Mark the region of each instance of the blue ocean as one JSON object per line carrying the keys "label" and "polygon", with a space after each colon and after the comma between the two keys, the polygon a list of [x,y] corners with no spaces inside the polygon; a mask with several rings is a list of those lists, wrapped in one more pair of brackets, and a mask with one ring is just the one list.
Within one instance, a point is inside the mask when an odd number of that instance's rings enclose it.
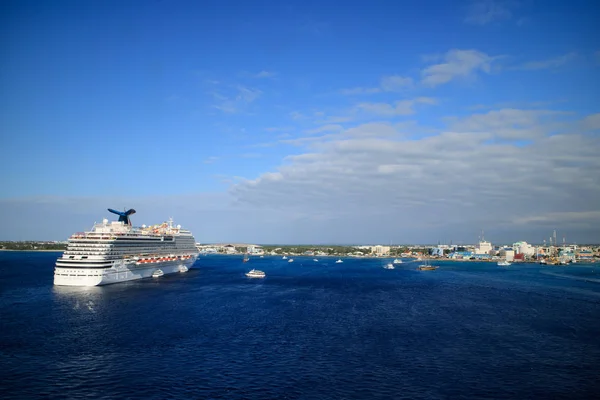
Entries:
{"label": "blue ocean", "polygon": [[[340,265],[333,259],[296,258],[292,264],[278,257],[253,258],[244,264],[241,256],[202,256],[188,273],[93,288],[53,287],[53,264],[60,253],[28,252],[0,252],[0,392],[3,399],[41,398],[174,399],[559,399],[599,398],[600,392],[600,265],[579,265],[564,267],[547,267],[531,264],[503,267],[488,263],[439,262],[437,271],[417,271],[415,263],[406,262],[393,270],[382,269],[385,261],[373,259],[347,259]],[[252,280],[243,276],[251,268],[263,269],[268,277]]]}

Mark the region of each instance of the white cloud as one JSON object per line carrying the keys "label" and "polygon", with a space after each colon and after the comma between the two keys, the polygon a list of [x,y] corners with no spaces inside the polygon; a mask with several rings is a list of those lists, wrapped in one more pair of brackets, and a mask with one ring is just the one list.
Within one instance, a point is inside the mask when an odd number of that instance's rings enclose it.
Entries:
{"label": "white cloud", "polygon": [[236,101],[241,101],[246,103],[250,103],[256,100],[262,93],[260,90],[256,89],[249,88],[239,85],[237,87],[238,93],[236,97]]}
{"label": "white cloud", "polygon": [[[531,110],[493,110],[496,112],[451,119],[450,129],[430,133],[424,137],[411,133],[414,124],[369,123],[352,127],[335,133],[309,137],[308,141],[298,142],[297,154],[286,157],[281,166],[251,179],[222,175],[221,182],[233,185],[229,194],[200,194],[187,196],[59,198],[0,199],[0,219],[4,222],[3,238],[12,240],[39,239],[62,239],[109,214],[105,210],[110,204],[134,207],[137,211],[135,224],[160,222],[171,216],[185,227],[191,229],[199,242],[243,241],[265,243],[283,242],[292,243],[390,243],[434,242],[447,239],[475,242],[479,230],[485,229],[487,238],[495,242],[510,242],[516,240],[539,241],[556,229],[573,241],[582,242],[594,240],[600,235],[600,216],[598,212],[600,193],[600,159],[597,155],[600,137],[588,133],[578,134],[582,125],[591,121],[591,126],[596,126],[597,114],[574,120],[548,135],[545,127],[569,114],[546,110],[533,115]],[[532,143],[525,147],[490,141],[502,127],[502,120],[508,125],[530,126],[537,133],[531,136]]]}
{"label": "white cloud", "polygon": [[558,57],[540,61],[533,61],[525,63],[522,65],[514,67],[513,69],[524,70],[531,70],[552,69],[557,68],[566,64],[576,58],[577,56],[576,52],[572,52]]}
{"label": "white cloud", "polygon": [[286,126],[284,127],[269,127],[265,128],[265,131],[270,132],[288,132],[294,130],[294,128],[292,127]]}
{"label": "white cloud", "polygon": [[386,76],[382,78],[381,83],[381,87],[383,91],[390,92],[398,92],[412,86],[413,82],[412,78],[408,77],[404,77],[396,75],[391,76]]}
{"label": "white cloud", "polygon": [[359,109],[368,113],[390,117],[396,115],[406,115],[414,112],[411,110],[407,110],[406,107],[397,107],[393,105],[386,103],[361,103],[356,106]]}
{"label": "white cloud", "polygon": [[274,72],[270,71],[263,70],[258,73],[254,75],[253,76],[253,77],[258,79],[271,78],[275,76],[276,75]]}
{"label": "white cloud", "polygon": [[415,99],[398,101],[393,104],[383,103],[361,103],[356,106],[357,109],[373,114],[383,116],[389,117],[414,114],[414,105],[421,103],[424,104],[436,104],[436,99],[425,97],[420,97]]}
{"label": "white cloud", "polygon": [[340,123],[349,122],[353,120],[355,118],[352,116],[347,115],[345,116],[330,116],[322,120],[316,122],[318,123],[327,124],[336,124]]}
{"label": "white cloud", "polygon": [[301,120],[306,118],[307,117],[303,114],[297,111],[293,111],[289,113],[290,118],[294,120]]}
{"label": "white cloud", "polygon": [[238,109],[233,101],[226,101],[219,104],[213,105],[213,109],[214,108],[225,113],[233,114],[239,111],[239,109]]}
{"label": "white cloud", "polygon": [[489,133],[495,138],[518,140],[531,139],[543,136],[549,133],[559,125],[559,118],[568,115],[568,113],[550,110],[532,110],[510,109],[502,109],[498,110],[493,110],[483,114],[473,114],[464,118],[447,118],[450,128],[457,131],[468,132]]}
{"label": "white cloud", "polygon": [[309,130],[305,131],[305,132],[309,134],[313,134],[325,132],[338,131],[342,130],[344,128],[340,125],[334,124],[327,124],[314,129]]}
{"label": "white cloud", "polygon": [[513,17],[511,9],[515,4],[514,2],[495,0],[473,0],[468,8],[465,22],[478,25],[485,25],[496,21],[507,20]]}
{"label": "white cloud", "polygon": [[402,123],[392,124],[388,122],[372,122],[364,124],[345,130],[340,126],[329,126],[318,128],[312,132],[313,136],[295,138],[282,140],[281,143],[290,144],[296,146],[307,146],[317,148],[321,147],[323,144],[338,140],[361,138],[380,138],[396,136],[400,134],[401,129],[406,127],[407,123]]}
{"label": "white cloud", "polygon": [[205,164],[211,164],[218,160],[219,158],[220,157],[212,156],[207,158],[203,161],[204,163]]}
{"label": "white cloud", "polygon": [[400,124],[393,124],[386,122],[373,122],[364,124],[348,129],[341,134],[340,138],[350,139],[361,138],[389,138],[399,136],[401,135],[399,128]]}
{"label": "white cloud", "polygon": [[342,89],[339,93],[346,95],[362,95],[379,93],[384,92],[400,92],[413,86],[413,79],[409,77],[405,77],[397,75],[383,76],[378,87],[357,87],[349,89]]}
{"label": "white cloud", "polygon": [[[538,216],[546,216],[564,228],[575,222],[579,225],[578,235],[600,234],[597,218],[589,220],[577,216],[597,211],[597,200],[600,196],[600,159],[595,152],[600,145],[600,138],[588,135],[568,134],[577,122],[550,136],[544,135],[546,123],[566,114],[549,111],[535,113],[528,110],[497,110],[497,112],[453,120],[452,130],[417,139],[397,126],[384,123],[360,125],[335,134],[302,142],[308,147],[304,153],[290,157],[274,172],[276,179],[267,174],[233,186],[231,193],[242,202],[270,209],[277,209],[297,216],[301,222],[294,227],[303,233],[308,225],[312,236],[302,236],[297,240],[313,242],[321,240],[374,241],[396,240],[409,242],[440,239],[435,232],[455,235],[454,239],[474,237],[482,227],[488,232],[503,232],[503,240],[537,240],[548,226]],[[514,126],[530,128],[532,145],[524,146],[490,142],[496,136],[507,136],[505,130]],[[533,218],[526,226],[515,222]],[[533,233],[533,238],[519,235]]]}
{"label": "white cloud", "polygon": [[583,129],[590,131],[596,130],[600,130],[600,113],[596,113],[588,116],[583,119],[582,123]]}
{"label": "white cloud", "polygon": [[377,87],[370,88],[360,87],[357,87],[348,89],[343,89],[339,92],[344,95],[355,95],[372,94],[381,92],[381,89]]}
{"label": "white cloud", "polygon": [[230,87],[226,95],[219,91],[209,92],[217,102],[212,107],[226,113],[235,113],[246,110],[247,106],[257,100],[262,94],[260,90],[247,87],[240,85]]}
{"label": "white cloud", "polygon": [[456,78],[466,78],[474,76],[479,72],[490,73],[492,62],[494,58],[484,53],[474,50],[461,50],[455,49],[447,52],[444,58],[445,62],[427,67],[422,72],[422,79],[421,81],[424,85],[432,87],[446,83]]}

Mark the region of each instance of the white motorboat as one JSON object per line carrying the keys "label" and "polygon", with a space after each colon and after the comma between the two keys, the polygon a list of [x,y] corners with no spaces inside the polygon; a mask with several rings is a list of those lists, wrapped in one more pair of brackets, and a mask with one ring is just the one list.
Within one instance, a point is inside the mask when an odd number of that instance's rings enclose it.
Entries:
{"label": "white motorboat", "polygon": [[401,259],[394,259],[393,262],[393,264],[401,264],[403,263]]}
{"label": "white motorboat", "polygon": [[245,274],[247,277],[254,278],[263,278],[266,276],[265,272],[259,270],[253,269],[251,270]]}
{"label": "white motorboat", "polygon": [[160,277],[164,275],[164,272],[160,269],[158,269],[152,273],[152,277],[155,278],[156,278]]}
{"label": "white motorboat", "polygon": [[395,269],[394,265],[391,263],[389,263],[385,265],[384,268],[385,269]]}
{"label": "white motorboat", "polygon": [[340,259],[339,258],[336,262],[335,260],[335,263],[342,263],[344,262]]}
{"label": "white motorboat", "polygon": [[313,259],[314,262],[318,262],[318,259],[314,258],[316,259]]}
{"label": "white motorboat", "polygon": [[497,265],[500,266],[510,266],[511,264],[511,263],[505,260],[504,261],[498,262]]}
{"label": "white motorboat", "polygon": [[292,259],[290,259],[289,258],[288,263],[290,263],[294,261],[293,257]]}
{"label": "white motorboat", "polygon": [[288,259],[288,257],[284,255],[282,258],[284,260]]}

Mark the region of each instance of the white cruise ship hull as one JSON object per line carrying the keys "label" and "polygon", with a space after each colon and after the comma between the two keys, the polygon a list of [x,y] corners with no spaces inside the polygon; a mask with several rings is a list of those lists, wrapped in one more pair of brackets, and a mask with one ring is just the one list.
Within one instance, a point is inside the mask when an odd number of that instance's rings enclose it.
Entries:
{"label": "white cruise ship hull", "polygon": [[119,263],[115,266],[107,268],[97,268],[92,265],[88,266],[83,265],[79,268],[56,266],[54,274],[54,285],[63,286],[94,286],[105,285],[146,278],[150,278],[155,271],[161,269],[165,275],[184,272],[190,269],[196,260],[196,255],[188,259],[184,260],[158,262],[147,264],[139,264],[135,263],[127,264]]}

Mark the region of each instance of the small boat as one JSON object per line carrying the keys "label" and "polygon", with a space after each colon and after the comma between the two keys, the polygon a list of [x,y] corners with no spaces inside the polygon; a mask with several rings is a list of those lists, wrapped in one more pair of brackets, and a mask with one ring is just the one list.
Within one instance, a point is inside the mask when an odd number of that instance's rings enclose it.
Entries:
{"label": "small boat", "polygon": [[243,262],[247,262],[249,261],[249,257],[247,253],[244,255]]}
{"label": "small boat", "polygon": [[254,278],[263,278],[267,275],[262,271],[254,269],[251,270],[245,274],[247,277]]}
{"label": "small boat", "polygon": [[418,270],[436,270],[438,267],[430,264],[428,259],[426,259],[425,262],[425,264],[422,264],[418,266]]}
{"label": "small boat", "polygon": [[313,259],[314,262],[318,262],[318,259],[314,258],[316,259]]}
{"label": "small boat", "polygon": [[394,259],[393,262],[393,264],[401,264],[403,263],[401,259]]}
{"label": "small boat", "polygon": [[289,258],[288,263],[290,263],[294,261],[293,257],[292,259],[290,259]]}
{"label": "small boat", "polygon": [[260,258],[264,258],[264,255],[260,255],[259,259]]}
{"label": "small boat", "polygon": [[391,263],[386,264],[383,268],[386,269],[395,269],[394,265]]}
{"label": "small boat", "polygon": [[284,255],[282,258],[283,260],[287,259],[287,256]]}
{"label": "small boat", "polygon": [[497,265],[500,266],[510,266],[511,264],[511,263],[505,260],[504,261],[498,262]]}
{"label": "small boat", "polygon": [[340,259],[339,258],[336,262],[335,260],[335,263],[342,263],[344,262]]}
{"label": "small boat", "polygon": [[180,265],[178,269],[179,271],[179,272],[183,273],[188,271],[189,270],[187,266],[183,265],[181,265],[181,267]]}
{"label": "small boat", "polygon": [[153,278],[157,278],[163,276],[164,274],[164,273],[161,269],[157,269],[157,270],[153,272],[152,276]]}

